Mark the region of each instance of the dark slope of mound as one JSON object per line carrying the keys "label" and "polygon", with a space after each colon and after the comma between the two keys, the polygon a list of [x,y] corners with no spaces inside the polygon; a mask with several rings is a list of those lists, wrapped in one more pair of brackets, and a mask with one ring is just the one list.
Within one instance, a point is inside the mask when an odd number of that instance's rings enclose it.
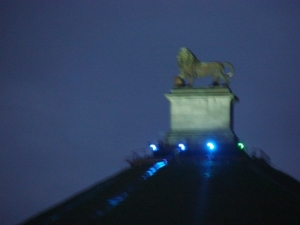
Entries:
{"label": "dark slope of mound", "polygon": [[[189,160],[171,164],[150,180],[138,191],[119,207],[99,220],[100,224],[300,224],[300,205],[299,192],[293,191],[299,188],[299,183],[293,179],[269,167],[263,168],[268,165],[261,166],[259,162],[247,161],[224,160],[220,161],[198,161]],[[293,184],[287,186],[282,182],[288,180]]]}
{"label": "dark slope of mound", "polygon": [[241,152],[235,155],[218,157],[218,153],[204,157],[194,157],[171,159],[166,166],[157,168],[148,166],[137,167],[129,170],[112,179],[89,190],[25,223],[26,224],[231,224],[300,224],[300,186],[299,182],[281,172],[274,169],[259,159],[252,159]]}
{"label": "dark slope of mound", "polygon": [[40,214],[24,223],[25,224],[65,224],[60,222],[63,221],[70,221],[65,223],[69,225],[69,222],[75,220],[77,224],[84,224],[88,221],[94,221],[94,213],[96,217],[101,216],[99,209],[106,209],[108,212],[110,208],[109,200],[123,193],[125,189],[131,186],[134,186],[147,170],[149,167],[149,165],[143,165],[141,166],[124,171],[117,175],[105,181],[100,183],[60,204]]}

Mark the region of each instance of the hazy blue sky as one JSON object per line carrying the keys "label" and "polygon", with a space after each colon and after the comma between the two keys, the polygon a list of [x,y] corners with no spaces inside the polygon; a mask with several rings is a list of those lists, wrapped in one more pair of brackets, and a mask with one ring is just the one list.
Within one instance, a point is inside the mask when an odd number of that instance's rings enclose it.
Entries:
{"label": "hazy blue sky", "polygon": [[[201,61],[230,61],[235,67],[235,74],[231,82],[231,88],[241,101],[235,105],[235,132],[246,144],[249,149],[255,147],[263,149],[270,157],[274,165],[300,180],[300,106],[299,102],[300,90],[300,1],[255,1],[219,1],[215,0],[179,1],[51,1],[0,1],[0,136],[0,224],[4,225],[19,222],[75,194],[113,174],[126,166],[125,160],[133,149],[146,147],[147,141],[153,141],[169,130],[169,103],[164,96],[173,86],[173,78],[178,72],[176,57],[179,47],[189,47]],[[204,84],[210,79],[198,82]]]}

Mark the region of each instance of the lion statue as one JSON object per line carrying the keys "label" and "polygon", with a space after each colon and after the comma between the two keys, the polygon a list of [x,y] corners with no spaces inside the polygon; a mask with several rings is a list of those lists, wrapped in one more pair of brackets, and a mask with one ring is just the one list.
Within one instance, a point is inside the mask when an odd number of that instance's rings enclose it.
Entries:
{"label": "lion statue", "polygon": [[[193,86],[194,79],[203,77],[211,75],[213,79],[213,85],[220,85],[219,80],[225,81],[226,85],[229,85],[229,78],[233,76],[234,70],[233,65],[227,62],[203,62],[199,61],[193,53],[189,49],[185,48],[181,48],[177,56],[178,64],[180,71],[178,78],[181,78],[182,80],[187,79],[189,83],[188,86]],[[229,67],[230,71],[227,75],[224,71],[225,67]],[[176,83],[174,82],[174,83],[176,87]]]}

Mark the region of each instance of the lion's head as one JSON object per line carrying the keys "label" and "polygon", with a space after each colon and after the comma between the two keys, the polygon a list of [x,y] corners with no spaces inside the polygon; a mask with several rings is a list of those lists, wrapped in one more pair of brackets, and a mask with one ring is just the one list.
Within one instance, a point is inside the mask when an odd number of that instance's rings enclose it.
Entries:
{"label": "lion's head", "polygon": [[193,53],[188,49],[184,47],[181,47],[177,57],[178,63],[179,68],[183,69],[188,68],[195,63],[199,61]]}

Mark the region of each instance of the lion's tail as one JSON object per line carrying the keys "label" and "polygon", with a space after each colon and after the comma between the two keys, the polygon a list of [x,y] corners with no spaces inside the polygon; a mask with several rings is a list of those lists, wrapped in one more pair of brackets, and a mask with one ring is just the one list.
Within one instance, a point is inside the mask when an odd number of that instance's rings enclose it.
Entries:
{"label": "lion's tail", "polygon": [[234,73],[234,68],[232,64],[227,62],[222,62],[222,64],[224,67],[228,67],[230,70],[231,71],[227,73],[228,77],[232,77]]}

